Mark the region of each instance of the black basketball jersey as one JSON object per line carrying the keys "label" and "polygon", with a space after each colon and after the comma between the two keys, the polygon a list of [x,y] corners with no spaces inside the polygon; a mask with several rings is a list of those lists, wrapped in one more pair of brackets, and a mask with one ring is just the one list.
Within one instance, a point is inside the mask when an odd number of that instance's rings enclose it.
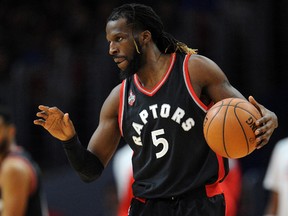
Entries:
{"label": "black basketball jersey", "polygon": [[205,115],[209,107],[202,103],[195,93],[191,84],[188,69],[188,62],[190,55],[177,54],[173,53],[171,57],[170,67],[161,81],[151,90],[145,89],[140,83],[136,74],[122,82],[120,93],[119,122],[120,130],[125,140],[130,146],[134,152],[132,159],[133,169],[133,174],[135,181],[133,185],[133,192],[135,196],[146,198],[162,198],[180,195],[200,187],[217,182],[225,176],[228,170],[228,165],[227,161],[210,150],[204,138],[203,131],[203,123]]}
{"label": "black basketball jersey", "polygon": [[9,157],[16,157],[23,161],[30,167],[32,175],[32,191],[30,191],[30,195],[28,201],[25,216],[48,216],[48,212],[47,205],[42,186],[40,169],[39,169],[38,165],[34,162],[29,153],[25,151],[21,148],[20,148],[15,151],[11,152],[6,156]]}

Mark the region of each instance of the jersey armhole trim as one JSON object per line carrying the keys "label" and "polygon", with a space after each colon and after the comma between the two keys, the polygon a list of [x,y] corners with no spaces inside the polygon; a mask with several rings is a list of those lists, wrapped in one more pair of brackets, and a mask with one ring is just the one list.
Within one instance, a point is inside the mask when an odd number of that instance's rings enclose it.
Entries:
{"label": "jersey armhole trim", "polygon": [[183,63],[183,74],[185,83],[188,91],[190,95],[196,104],[206,113],[207,111],[211,106],[206,106],[200,99],[196,94],[192,85],[190,78],[188,67],[189,57],[190,59],[191,54],[187,54],[189,55],[186,55]]}
{"label": "jersey armhole trim", "polygon": [[118,119],[118,123],[121,135],[123,138],[123,133],[122,126],[123,120],[124,104],[124,93],[126,85],[126,80],[124,80],[121,85],[120,87],[119,98],[119,104]]}
{"label": "jersey armhole trim", "polygon": [[212,197],[218,194],[222,194],[223,192],[223,190],[220,184],[218,183],[221,182],[223,180],[226,175],[225,170],[223,159],[223,157],[217,154],[216,155],[218,163],[218,178],[214,183],[205,185],[206,191],[206,193],[208,197]]}
{"label": "jersey armhole trim", "polygon": [[223,157],[217,154],[216,153],[219,168],[218,171],[218,180],[217,180],[218,182],[223,180],[224,179],[226,175],[224,161],[223,162],[224,158]]}

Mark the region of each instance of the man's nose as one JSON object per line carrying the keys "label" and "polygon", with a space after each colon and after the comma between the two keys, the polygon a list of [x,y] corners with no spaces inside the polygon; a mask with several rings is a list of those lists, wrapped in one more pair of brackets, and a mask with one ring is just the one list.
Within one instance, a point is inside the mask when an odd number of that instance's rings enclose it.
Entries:
{"label": "man's nose", "polygon": [[111,42],[109,46],[109,53],[110,55],[114,55],[118,53],[118,49],[117,48],[113,42]]}

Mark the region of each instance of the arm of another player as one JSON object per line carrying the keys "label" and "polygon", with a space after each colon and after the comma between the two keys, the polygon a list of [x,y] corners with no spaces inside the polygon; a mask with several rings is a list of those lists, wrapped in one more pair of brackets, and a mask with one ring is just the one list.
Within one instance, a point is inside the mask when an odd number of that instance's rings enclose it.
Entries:
{"label": "arm of another player", "polygon": [[269,199],[267,205],[267,207],[266,207],[264,216],[276,216],[277,212],[278,205],[278,201],[279,197],[277,192],[273,191],[270,191],[269,195]]}
{"label": "arm of another player", "polygon": [[9,215],[17,216],[21,216],[25,215],[26,207],[27,209],[27,204],[32,185],[31,183],[32,179],[31,171],[29,167],[25,164],[21,160],[12,158],[8,158],[2,165],[1,174],[1,186],[3,203],[3,207],[2,216],[11,216]]}
{"label": "arm of another player", "polygon": [[119,95],[120,84],[114,88],[104,103],[101,110],[99,124],[90,141],[87,149],[83,147],[78,138],[72,122],[69,117],[68,113],[63,113],[62,111],[55,107],[50,108],[46,106],[38,106],[41,111],[36,114],[40,119],[35,120],[34,124],[43,126],[50,134],[63,142],[65,151],[71,165],[77,172],[83,181],[88,182],[92,181],[100,176],[104,168],[108,163],[116,149],[120,139],[120,133],[118,125],[118,117]]}
{"label": "arm of another player", "polygon": [[[192,85],[198,97],[201,99],[203,98],[211,102],[212,101],[215,103],[223,99],[231,97],[240,98],[246,99],[240,92],[231,85],[224,73],[218,66],[215,62],[203,56],[197,55],[192,55],[189,60],[188,68]],[[276,114],[257,102],[251,95],[249,100],[257,109],[261,111],[263,117],[256,121],[256,125],[260,127],[254,132],[257,137],[256,141],[258,144],[258,148],[260,148],[264,145],[267,144],[270,138],[274,131],[278,126],[278,120]]]}

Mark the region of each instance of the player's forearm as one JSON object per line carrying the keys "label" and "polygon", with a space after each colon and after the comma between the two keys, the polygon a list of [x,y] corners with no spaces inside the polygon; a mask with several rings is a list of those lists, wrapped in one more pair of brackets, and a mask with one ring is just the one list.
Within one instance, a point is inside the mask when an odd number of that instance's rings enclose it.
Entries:
{"label": "player's forearm", "polygon": [[90,182],[98,178],[101,174],[104,168],[103,164],[101,162],[96,155],[95,155],[82,146],[79,140],[77,135],[76,134],[73,138],[67,141],[63,142],[63,146],[66,154],[71,165],[77,172],[81,178],[84,182]]}
{"label": "player's forearm", "polygon": [[266,208],[264,216],[273,216],[277,215],[278,201],[278,193],[274,191],[272,191],[271,190],[270,195],[267,207]]}

